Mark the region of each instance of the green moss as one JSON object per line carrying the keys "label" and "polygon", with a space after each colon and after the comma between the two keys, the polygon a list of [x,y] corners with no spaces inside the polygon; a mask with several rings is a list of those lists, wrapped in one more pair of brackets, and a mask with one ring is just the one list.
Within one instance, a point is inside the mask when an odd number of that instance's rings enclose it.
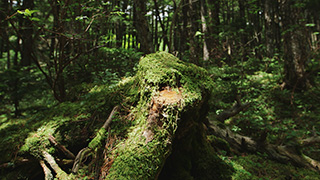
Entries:
{"label": "green moss", "polygon": [[[146,122],[146,113],[146,107],[136,111],[137,116],[135,120],[139,123],[131,129],[133,130],[130,132],[126,141],[119,144],[118,149],[113,153],[118,155],[117,156],[113,164],[107,179],[154,179],[158,170],[160,169],[165,158],[169,152],[169,148],[170,144],[164,142],[168,137],[169,132],[165,129],[162,130],[158,129],[158,131],[151,142],[145,143],[145,138],[142,133],[147,129]],[[139,105],[136,107],[140,107]]]}
{"label": "green moss", "polygon": [[48,139],[49,135],[54,133],[55,129],[53,125],[51,124],[46,124],[42,126],[35,132],[30,133],[28,138],[25,140],[25,144],[21,147],[20,152],[24,153],[28,152],[32,154],[34,156],[40,158],[42,153],[42,150],[45,150],[46,148],[50,149],[50,143]]}
{"label": "green moss", "polygon": [[209,75],[206,70],[202,68],[190,63],[186,63],[180,60],[176,57],[171,54],[164,52],[157,52],[159,53],[150,54],[140,60],[138,67],[138,71],[137,76],[144,81],[139,82],[142,94],[149,93],[153,93],[159,90],[159,88],[169,86],[173,88],[181,87],[185,90],[183,92],[185,95],[184,99],[187,103],[196,100],[201,100],[202,96],[201,97],[202,91],[211,89],[213,85],[212,81]]}
{"label": "green moss", "polygon": [[88,147],[92,149],[94,149],[98,147],[99,146],[101,146],[102,139],[104,139],[107,135],[107,130],[105,128],[101,128],[97,133],[94,139],[89,143]]}

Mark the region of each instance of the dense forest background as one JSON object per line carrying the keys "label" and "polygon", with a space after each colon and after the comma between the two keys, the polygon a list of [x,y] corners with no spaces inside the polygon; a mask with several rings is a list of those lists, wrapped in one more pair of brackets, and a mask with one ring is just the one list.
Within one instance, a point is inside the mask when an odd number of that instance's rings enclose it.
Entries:
{"label": "dense forest background", "polygon": [[[53,121],[64,131],[68,132],[70,136],[62,138],[62,144],[66,145],[76,153],[86,144],[111,110],[116,101],[106,96],[118,82],[135,74],[139,60],[144,55],[160,51],[167,51],[182,60],[205,68],[209,73],[215,87],[209,100],[209,121],[217,121],[236,133],[251,137],[256,141],[293,147],[299,154],[303,154],[320,162],[320,91],[319,87],[320,79],[320,13],[320,0],[247,0],[176,0],[170,1],[147,0],[102,1],[46,0],[0,0],[0,108],[1,176],[8,178],[18,175],[20,179],[38,177],[37,169],[18,169],[21,173],[9,173],[16,171],[19,164],[30,163],[30,147],[26,147],[28,137],[43,133],[39,127]],[[270,161],[265,154],[258,153],[251,155],[247,152],[234,153],[217,148],[221,158],[241,166],[241,171],[249,179],[261,178],[270,179],[319,179],[316,170],[298,169],[290,165],[280,165],[275,161]],[[79,123],[73,129],[63,125],[71,120]],[[309,138],[314,138],[308,143],[300,143]],[[84,175],[94,172],[89,170]],[[124,108],[130,105],[122,104]]]}

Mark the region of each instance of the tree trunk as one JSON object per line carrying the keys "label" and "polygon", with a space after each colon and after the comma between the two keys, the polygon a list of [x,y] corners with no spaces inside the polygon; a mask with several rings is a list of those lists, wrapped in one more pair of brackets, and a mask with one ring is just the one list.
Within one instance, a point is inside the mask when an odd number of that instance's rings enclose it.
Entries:
{"label": "tree trunk", "polygon": [[265,36],[266,52],[266,56],[270,58],[272,58],[273,57],[275,48],[274,43],[275,38],[274,33],[274,27],[273,29],[274,21],[274,11],[273,6],[274,2],[272,1],[265,0],[264,4],[264,8],[265,32]]}
{"label": "tree trunk", "polygon": [[220,62],[223,55],[222,52],[221,46],[218,38],[219,32],[220,18],[219,20],[220,6],[220,0],[213,1],[209,0],[208,1],[208,19],[209,17],[208,24],[208,33],[206,39],[207,37],[207,44],[210,55],[208,56],[213,59],[216,64],[221,65],[221,62]]}
{"label": "tree trunk", "polygon": [[188,5],[187,8],[187,16],[185,17],[187,21],[187,25],[186,28],[188,36],[187,35],[189,46],[189,61],[195,64],[199,64],[198,49],[198,45],[196,39],[197,26],[195,23],[194,19],[197,19],[196,10],[196,6],[195,5],[196,3],[191,0],[186,0]]}
{"label": "tree trunk", "polygon": [[283,21],[283,25],[285,34],[283,38],[284,56],[285,63],[284,64],[284,74],[285,72],[284,80],[286,87],[290,89],[296,89],[300,90],[305,89],[310,85],[306,76],[305,69],[306,62],[308,58],[308,45],[306,40],[307,38],[302,15],[303,15],[303,8],[295,6],[294,1],[283,1],[282,5],[283,11],[282,9],[283,15],[282,14]]}
{"label": "tree trunk", "polygon": [[[23,66],[27,66],[31,65],[32,60],[33,46],[34,46],[33,39],[33,28],[32,21],[26,18],[24,18],[23,21],[23,29],[21,32],[22,39],[21,58],[21,65]],[[24,0],[22,8],[25,10],[26,9],[32,10],[34,7],[34,1],[32,0]]]}
{"label": "tree trunk", "polygon": [[202,33],[203,33],[202,37],[203,41],[203,48],[202,46],[203,52],[203,61],[208,61],[209,59],[209,53],[207,45],[207,22],[205,17],[206,13],[205,8],[205,0],[202,0],[200,1],[201,5],[201,12],[200,10],[201,17]]}
{"label": "tree trunk", "polygon": [[134,0],[134,12],[135,16],[134,20],[134,24],[137,31],[137,36],[140,43],[140,50],[146,54],[154,52],[154,48],[153,44],[150,30],[148,20],[147,22],[146,13],[147,13],[146,9],[146,5],[145,1],[141,0]]}

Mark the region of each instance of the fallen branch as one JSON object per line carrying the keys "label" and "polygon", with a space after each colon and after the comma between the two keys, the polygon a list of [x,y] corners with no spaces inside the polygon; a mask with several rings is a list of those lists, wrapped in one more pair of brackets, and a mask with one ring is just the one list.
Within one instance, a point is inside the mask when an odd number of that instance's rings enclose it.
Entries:
{"label": "fallen branch", "polygon": [[218,115],[216,119],[220,122],[222,122],[227,119],[236,115],[242,111],[246,110],[250,105],[251,103],[248,102],[243,104],[241,103],[240,98],[238,95],[236,98],[236,103],[229,109],[225,110],[221,113]]}
{"label": "fallen branch", "polygon": [[308,146],[318,143],[320,143],[320,136],[315,136],[305,139],[301,140],[300,143],[302,146]]}
{"label": "fallen branch", "polygon": [[46,180],[50,180],[53,179],[53,176],[50,169],[48,168],[43,160],[40,160],[40,164],[43,169],[45,177],[44,179]]}
{"label": "fallen branch", "polygon": [[[215,125],[210,124],[208,128],[210,128],[212,134],[227,141],[232,149],[236,150],[238,152],[250,152],[254,153],[258,152],[262,153],[266,153],[270,158],[282,163],[286,163],[290,162],[295,165],[312,169],[320,172],[320,162],[317,161],[303,154],[295,149],[295,147],[283,146],[274,145],[266,143],[261,144],[261,142],[257,142],[251,138],[246,136],[240,135],[233,132],[228,128],[223,129]],[[318,142],[318,138],[308,138],[308,141],[304,140],[302,144],[306,145],[310,142]]]}
{"label": "fallen branch", "polygon": [[73,159],[75,159],[75,155],[71,152],[64,146],[60,144],[56,141],[55,137],[54,137],[51,135],[50,134],[48,138],[50,142],[60,150],[66,155],[66,157]]}
{"label": "fallen branch", "polygon": [[53,156],[47,152],[46,151],[42,151],[42,156],[43,156],[45,161],[49,164],[56,174],[56,178],[59,179],[64,180],[69,179],[68,176],[68,174],[62,170],[56,162]]}

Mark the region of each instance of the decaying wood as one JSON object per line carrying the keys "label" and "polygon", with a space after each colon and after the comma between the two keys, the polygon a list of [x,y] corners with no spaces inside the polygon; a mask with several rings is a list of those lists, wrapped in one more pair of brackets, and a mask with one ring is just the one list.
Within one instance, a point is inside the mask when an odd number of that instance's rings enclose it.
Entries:
{"label": "decaying wood", "polygon": [[46,151],[42,151],[42,155],[44,159],[50,166],[54,171],[56,174],[56,178],[59,179],[63,180],[68,179],[68,174],[62,170],[56,162],[53,156],[47,152]]}
{"label": "decaying wood", "polygon": [[301,145],[304,146],[308,146],[318,143],[320,143],[320,136],[314,136],[312,137],[300,140]]}
{"label": "decaying wood", "polygon": [[247,102],[245,103],[241,103],[240,98],[238,95],[236,98],[236,103],[229,109],[225,110],[221,113],[218,115],[216,119],[221,122],[222,122],[227,119],[236,115],[242,111],[246,110],[250,105],[252,103]]}
{"label": "decaying wood", "polygon": [[43,169],[45,177],[44,179],[47,180],[52,180],[53,178],[53,176],[51,170],[48,168],[43,160],[40,160],[40,164]]}
{"label": "decaying wood", "polygon": [[[282,163],[286,163],[290,162],[297,166],[309,168],[320,172],[320,163],[317,161],[305,155],[298,151],[294,147],[279,145],[274,145],[266,143],[260,144],[262,143],[256,141],[249,137],[238,134],[233,132],[227,127],[223,129],[216,125],[211,124],[209,127],[211,131],[210,132],[214,135],[223,139],[227,141],[232,149],[234,149],[239,152],[250,152],[254,153],[258,152],[262,153],[266,153],[270,158]],[[309,138],[301,141],[301,145],[309,145],[309,143],[318,142],[319,138],[315,137],[316,138]]]}
{"label": "decaying wood", "polygon": [[80,150],[75,159],[72,170],[72,173],[75,173],[73,174],[77,173],[83,161],[92,150],[91,148],[87,147],[85,148],[84,148],[81,150]]}
{"label": "decaying wood", "polygon": [[48,138],[51,143],[60,150],[69,158],[74,159],[75,157],[75,155],[64,146],[60,144],[56,141],[55,137],[54,137],[51,135],[50,134]]}

